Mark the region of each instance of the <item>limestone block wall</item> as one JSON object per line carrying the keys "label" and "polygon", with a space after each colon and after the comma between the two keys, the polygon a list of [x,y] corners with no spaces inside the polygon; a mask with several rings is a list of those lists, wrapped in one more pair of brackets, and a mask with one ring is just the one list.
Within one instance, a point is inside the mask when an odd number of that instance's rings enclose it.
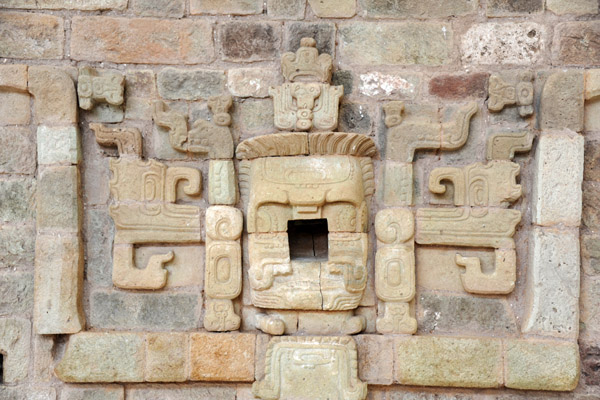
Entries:
{"label": "limestone block wall", "polygon": [[[600,24],[598,0],[218,0],[2,0],[0,8],[0,400],[254,399],[252,383],[270,381],[264,370],[272,355],[264,311],[253,305],[249,273],[247,191],[240,176],[244,160],[234,158],[224,134],[230,132],[234,145],[277,132],[271,86],[282,85],[281,56],[299,49],[303,37],[315,38],[318,51],[333,58],[331,85],[343,86],[337,130],[368,136],[377,148],[373,160],[374,193],[368,203],[369,272],[365,292],[354,315],[364,318],[363,330],[348,328],[348,315],[341,313],[331,320],[324,311],[274,310],[269,313],[285,323],[284,341],[299,337],[329,338],[352,333],[349,354],[356,343],[358,379],[368,385],[367,399],[600,399]],[[116,179],[115,171],[146,162],[163,171],[160,202],[190,215],[187,233],[156,240],[149,232],[128,236],[113,220],[115,203],[130,204],[124,194],[137,178]],[[470,232],[448,238],[423,229],[433,209],[482,208],[520,215],[512,240],[489,244]],[[414,297],[398,302],[380,293],[375,254],[414,246]],[[215,242],[241,249],[241,290],[225,297],[204,287],[212,271],[204,270],[209,249]],[[183,121],[192,130],[218,132],[217,152],[209,156],[173,146],[169,134]],[[416,235],[401,243],[387,239],[375,216],[386,210],[410,210],[415,219]],[[518,165],[518,175],[489,174],[489,200],[483,204],[475,187],[484,165],[510,163]],[[226,214],[238,225],[244,212],[243,233],[231,236],[210,233],[209,223]],[[399,329],[387,320],[395,311],[415,318],[417,332]],[[469,115],[462,131],[454,124],[462,114]],[[434,144],[424,143],[423,132],[432,134]],[[137,275],[145,265],[144,280]]]}

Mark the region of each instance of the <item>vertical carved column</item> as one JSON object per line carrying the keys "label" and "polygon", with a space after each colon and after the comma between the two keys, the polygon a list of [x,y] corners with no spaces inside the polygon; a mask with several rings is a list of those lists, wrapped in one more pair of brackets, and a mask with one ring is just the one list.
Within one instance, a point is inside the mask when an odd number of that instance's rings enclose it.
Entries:
{"label": "vertical carved column", "polygon": [[376,318],[376,330],[381,333],[405,333],[412,334],[416,332],[417,323],[410,303],[413,299],[416,291],[415,284],[414,226],[414,218],[412,212],[408,209],[389,209],[380,211],[376,216],[375,227],[378,243],[375,264],[375,288],[377,296],[381,300],[379,308],[380,317]]}
{"label": "vertical carved column", "polygon": [[206,309],[204,319],[204,327],[209,331],[227,331],[239,329],[241,319],[234,311],[232,300],[240,295],[242,287],[242,271],[240,239],[243,225],[243,217],[241,211],[235,208],[226,206],[212,206],[206,210],[206,245],[205,278]]}

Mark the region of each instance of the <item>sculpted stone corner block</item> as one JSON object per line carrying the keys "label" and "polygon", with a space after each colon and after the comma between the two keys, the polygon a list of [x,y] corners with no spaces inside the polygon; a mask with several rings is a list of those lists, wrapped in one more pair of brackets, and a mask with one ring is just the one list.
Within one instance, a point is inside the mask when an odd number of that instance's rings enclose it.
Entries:
{"label": "sculpted stone corner block", "polygon": [[[349,337],[275,337],[269,343],[265,363],[265,379],[253,383],[253,394],[258,398],[271,400],[295,398],[309,398],[313,399],[338,398],[353,400],[365,400],[367,393],[367,385],[358,379],[357,352],[355,342]],[[329,376],[331,379],[322,379]]]}
{"label": "sculpted stone corner block", "polygon": [[25,92],[27,91],[28,75],[28,66],[23,64],[7,64],[0,66],[0,90],[8,90],[12,91]]}
{"label": "sculpted stone corner block", "polygon": [[31,334],[30,321],[18,318],[0,318],[0,352],[4,355],[3,366],[2,383],[14,384],[24,380],[28,374],[30,354],[30,342]]}
{"label": "sculpted stone corner block", "polygon": [[375,221],[375,230],[378,241],[378,246],[375,263],[375,288],[377,297],[386,304],[379,309],[384,313],[377,320],[376,324],[378,333],[415,333],[417,328],[417,322],[410,308],[410,303],[414,298],[416,291],[415,283],[414,224],[414,217],[410,209],[386,209],[377,213]]}
{"label": "sculpted stone corner block", "polygon": [[75,124],[78,122],[77,113],[77,100],[76,96],[75,85],[71,77],[64,71],[56,67],[38,66],[30,66],[28,69],[28,91],[34,96],[35,100],[34,107],[36,124],[55,125]]}
{"label": "sculpted stone corner block", "polygon": [[209,164],[209,170],[208,195],[209,203],[213,205],[234,205],[238,200],[238,190],[234,164],[232,160],[211,160]]}
{"label": "sculpted stone corner block", "polygon": [[521,185],[517,185],[516,180],[520,170],[520,165],[509,161],[493,160],[486,164],[476,163],[462,168],[450,167],[435,168],[429,176],[429,189],[432,193],[441,194],[446,193],[446,186],[441,182],[448,182],[452,184],[454,189],[454,205],[461,206],[483,207],[490,206],[505,207],[520,198],[522,194]]}
{"label": "sculpted stone corner block", "polygon": [[512,160],[517,152],[527,152],[531,150],[533,142],[534,135],[526,131],[521,132],[501,132],[490,135],[487,142],[487,151],[486,156],[487,160]]}
{"label": "sculpted stone corner block", "polygon": [[523,117],[527,117],[533,114],[533,101],[534,93],[533,82],[534,76],[532,72],[528,71],[519,73],[516,77],[512,75],[511,79],[503,79],[509,77],[493,74],[489,80],[489,92],[488,109],[493,112],[500,112],[505,106],[516,104],[519,108],[519,114]]}
{"label": "sculpted stone corner block", "polygon": [[131,156],[141,158],[142,156],[143,147],[142,136],[139,129],[131,127],[110,127],[97,123],[90,123],[89,127],[94,131],[97,142],[103,146],[116,146],[120,156]]}
{"label": "sculpted stone corner block", "polygon": [[567,129],[576,132],[582,132],[584,128],[584,80],[583,71],[579,70],[571,70],[569,71],[561,71],[552,73],[545,82],[540,101],[540,110],[539,127],[542,131]]}
{"label": "sculpted stone corner block", "polygon": [[584,138],[574,132],[565,131],[549,133],[544,132],[540,135],[536,149],[535,160],[536,164],[533,183],[532,204],[532,215],[533,223],[544,226],[563,224],[569,226],[579,226],[581,221],[582,199],[582,189],[584,154]]}
{"label": "sculpted stone corner block", "polygon": [[282,71],[285,78],[289,81],[282,85],[270,88],[269,93],[274,100],[274,122],[277,129],[297,131],[307,131],[313,128],[320,131],[328,131],[336,128],[338,124],[338,117],[339,101],[343,94],[343,86],[330,86],[332,71],[332,59],[330,55],[324,54],[319,55],[316,46],[316,41],[311,38],[302,38],[300,47],[296,53],[285,53],[282,57]]}
{"label": "sculpted stone corner block", "polygon": [[231,159],[233,155],[233,140],[229,126],[231,122],[229,111],[233,103],[230,95],[210,98],[207,105],[213,114],[212,122],[200,119],[193,122],[192,129],[188,129],[187,119],[185,115],[174,110],[170,110],[164,102],[160,101],[155,102],[154,107],[153,119],[158,126],[168,129],[170,145],[176,150],[183,152],[195,153],[205,155],[211,159]]}
{"label": "sculpted stone corner block", "polygon": [[75,165],[80,163],[81,158],[80,137],[78,128],[74,125],[58,127],[50,127],[43,125],[38,125],[37,130],[37,148],[38,164],[50,165],[62,163]]}
{"label": "sculpted stone corner block", "polygon": [[529,262],[527,280],[527,298],[526,306],[528,310],[525,317],[522,329],[525,333],[574,339],[578,337],[579,328],[580,258],[578,229],[569,230],[538,227],[534,227],[530,235]]}
{"label": "sculpted stone corner block", "polygon": [[240,324],[240,317],[235,314],[231,300],[236,298],[241,293],[242,285],[242,267],[240,239],[243,226],[243,216],[241,211],[235,208],[226,206],[212,206],[206,210],[206,250],[205,273],[205,295],[212,300],[207,303],[204,325],[208,331],[225,331],[238,329]]}
{"label": "sculpted stone corner block", "polygon": [[84,67],[79,70],[77,86],[77,91],[80,109],[91,110],[96,104],[105,102],[116,107],[124,103],[124,95],[125,77],[120,73],[113,71],[101,71],[88,67]]}
{"label": "sculpted stone corner block", "polygon": [[454,150],[463,146],[468,138],[471,118],[478,110],[477,104],[473,102],[465,105],[455,111],[454,117],[451,121],[443,123],[434,123],[412,119],[408,121],[403,121],[404,102],[395,101],[384,104],[385,122],[388,129],[386,139],[386,159],[412,163],[415,150],[422,149]]}
{"label": "sculpted stone corner block", "polygon": [[[175,255],[172,251],[151,256],[147,268],[138,270],[134,262],[134,244],[165,242],[174,243],[199,243],[201,239],[201,228],[200,207],[176,203],[178,185],[184,181],[183,191],[186,195],[195,196],[201,192],[201,173],[196,169],[184,167],[169,167],[155,160],[143,160],[137,156],[141,151],[140,136],[134,131],[123,129],[111,129],[108,133],[105,128],[94,126],[99,144],[120,145],[124,156],[108,161],[113,177],[109,183],[113,201],[109,208],[109,215],[114,219],[116,230],[114,246],[113,283],[118,287],[125,289],[159,289],[166,285],[167,271],[163,269],[164,264],[172,260]],[[134,157],[125,157],[129,154]]]}

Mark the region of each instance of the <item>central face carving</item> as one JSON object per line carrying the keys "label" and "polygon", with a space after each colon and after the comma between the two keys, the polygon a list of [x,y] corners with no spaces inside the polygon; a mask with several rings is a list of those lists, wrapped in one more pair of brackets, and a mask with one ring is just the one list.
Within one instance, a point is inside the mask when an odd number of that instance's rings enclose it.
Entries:
{"label": "central face carving", "polygon": [[[366,234],[368,217],[363,170],[371,171],[372,166],[369,158],[340,155],[302,157],[272,157],[258,158],[250,161],[249,179],[251,184],[248,204],[247,223],[249,235],[250,277],[252,302],[256,307],[268,308],[314,310],[349,310],[357,307],[366,285],[367,276],[368,239]],[[291,257],[288,227],[290,221],[325,220],[327,227],[327,259]],[[308,224],[307,240],[311,240],[310,231],[314,225]],[[299,245],[311,246],[310,242]]]}

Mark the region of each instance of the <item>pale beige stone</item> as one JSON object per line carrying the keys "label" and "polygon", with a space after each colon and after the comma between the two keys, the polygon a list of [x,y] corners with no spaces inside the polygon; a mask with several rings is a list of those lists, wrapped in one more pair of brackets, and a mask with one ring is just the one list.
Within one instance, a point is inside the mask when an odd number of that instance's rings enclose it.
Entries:
{"label": "pale beige stone", "polygon": [[34,376],[37,381],[48,382],[55,378],[53,372],[54,360],[53,351],[55,344],[55,336],[49,335],[35,335],[33,338],[33,360]]}
{"label": "pale beige stone", "polygon": [[34,313],[34,326],[36,334],[69,334],[76,333],[85,328],[85,318],[82,307],[83,273],[84,261],[81,240],[77,234],[38,234],[36,241],[35,272]]}
{"label": "pale beige stone", "polygon": [[236,205],[238,198],[238,192],[237,183],[234,165],[232,160],[210,160],[209,166],[208,191],[208,197],[210,205]]}
{"label": "pale beige stone", "polygon": [[520,172],[520,165],[509,161],[494,160],[485,164],[481,163],[472,164],[462,168],[450,167],[435,168],[430,174],[428,186],[431,193],[442,194],[446,193],[446,185],[441,182],[446,182],[453,185],[453,193],[454,205],[459,206],[483,207],[492,206],[506,207],[520,198],[522,194],[522,186],[517,184],[517,177]]}
{"label": "pale beige stone", "polygon": [[396,338],[395,345],[395,379],[398,383],[406,385],[488,388],[496,388],[501,385],[503,375],[502,352],[502,342],[498,339],[481,338],[483,339],[443,337],[414,337],[410,338]]}
{"label": "pale beige stone", "polygon": [[89,386],[71,385],[73,386],[64,386],[61,391],[61,395],[60,400],[125,400],[125,390],[123,386],[102,385],[102,386],[95,385]]}
{"label": "pale beige stone", "polygon": [[501,132],[490,135],[487,142],[487,149],[486,158],[489,160],[512,160],[517,152],[521,153],[530,151],[533,143],[534,135],[526,131],[520,132]]}
{"label": "pale beige stone", "polygon": [[455,260],[457,265],[465,267],[466,271],[461,276],[461,281],[466,292],[477,294],[506,294],[511,293],[514,289],[517,275],[516,270],[517,266],[516,257],[516,251],[513,249],[508,250],[498,249],[495,252],[495,271],[491,274],[487,274],[483,272],[481,265],[481,260],[477,257],[464,257],[457,253]]}
{"label": "pale beige stone", "polygon": [[560,71],[552,73],[547,79],[544,85],[540,100],[539,121],[539,126],[542,131],[568,129],[575,132],[581,132],[584,127],[584,77],[582,71],[574,70],[568,71]]}
{"label": "pale beige stone", "polygon": [[14,318],[0,318],[0,352],[4,355],[3,362],[3,366],[2,383],[13,384],[22,381],[27,378],[29,365],[31,329],[30,321],[24,319]]}
{"label": "pale beige stone", "polygon": [[95,69],[88,67],[82,67],[79,71],[77,86],[78,99],[80,108],[87,110],[91,110],[96,104],[105,102],[111,105],[118,106],[123,104],[124,98],[125,77],[120,73],[113,71],[106,71]]}
{"label": "pale beige stone", "polygon": [[499,112],[506,106],[516,104],[519,108],[519,114],[523,117],[527,117],[533,114],[533,100],[534,96],[533,75],[530,71],[519,73],[517,79],[511,80],[514,82],[506,82],[503,76],[494,74],[490,77],[488,91],[489,91],[488,110],[495,112]]}
{"label": "pale beige stone", "polygon": [[56,367],[55,372],[58,378],[65,382],[86,382],[90,383],[97,382],[144,382],[144,335],[133,333],[110,333],[84,332],[69,337],[69,341],[64,355]]}
{"label": "pale beige stone", "polygon": [[101,146],[116,146],[120,156],[124,155],[128,155],[140,158],[142,155],[143,146],[141,133],[140,133],[139,129],[131,127],[110,127],[97,123],[91,123],[89,126],[94,132],[96,140]]}
{"label": "pale beige stone", "polygon": [[282,54],[281,61],[282,72],[286,80],[293,82],[308,79],[312,81],[323,82],[330,82],[332,74],[333,62],[332,56],[327,54],[320,54],[316,46],[316,40],[309,37],[303,37],[300,42],[300,46],[295,53],[289,52]]}
{"label": "pale beige stone", "polygon": [[575,14],[579,15],[584,14],[598,14],[598,2],[595,0],[546,0],[546,8],[554,13],[558,15],[571,14]]}
{"label": "pale beige stone", "polygon": [[404,108],[404,102],[388,102],[383,108],[385,115],[385,123],[388,128],[386,138],[386,159],[408,162],[413,162],[414,152],[418,149],[428,149],[457,150],[465,144],[469,135],[470,121],[473,115],[478,111],[477,103],[469,103],[456,111],[452,120],[441,124],[417,119],[404,122],[402,115]]}
{"label": "pale beige stone", "polygon": [[38,175],[37,205],[36,212],[36,227],[39,232],[44,232],[56,230],[71,233],[77,233],[80,229],[82,217],[82,209],[81,200],[79,196],[80,184],[80,176],[77,166],[53,166],[51,167],[43,168]]}
{"label": "pale beige stone", "polygon": [[366,327],[366,320],[364,316],[355,316],[352,311],[345,311],[341,312],[302,312],[298,314],[298,332],[311,335],[320,335],[343,334],[350,335],[362,332]]}
{"label": "pale beige stone", "polygon": [[279,85],[281,80],[276,72],[272,70],[263,68],[238,68],[228,70],[227,75],[228,80],[227,86],[232,95],[238,97],[248,97],[261,98],[268,97],[268,93],[269,87]]}
{"label": "pale beige stone", "polygon": [[356,0],[307,0],[310,6],[317,17],[324,18],[350,18],[356,14]]}
{"label": "pale beige stone", "polygon": [[191,14],[220,14],[241,15],[260,14],[263,10],[263,1],[259,0],[225,0],[221,1],[213,0],[191,0],[190,9]]}
{"label": "pale beige stone", "polygon": [[215,299],[210,297],[206,297],[205,301],[204,328],[208,331],[215,331],[220,332],[227,331],[231,331],[239,329],[241,322],[241,318],[235,312],[232,300],[226,299]]}
{"label": "pale beige stone", "polygon": [[54,127],[39,125],[37,131],[37,152],[39,164],[56,164],[63,163],[76,164],[80,163],[81,155],[79,133],[76,126]]}
{"label": "pale beige stone", "polygon": [[0,125],[27,125],[30,121],[30,98],[29,94],[0,89]]}
{"label": "pale beige stone", "polygon": [[187,380],[187,375],[189,351],[189,346],[188,335],[183,333],[147,333],[146,338],[145,377],[145,381],[150,382],[182,382]]}
{"label": "pale beige stone", "polygon": [[593,100],[600,96],[600,69],[593,69],[589,70],[585,70],[584,75],[584,85],[585,93],[584,91],[585,100]]}
{"label": "pale beige stone", "polygon": [[189,379],[193,381],[226,381],[249,382],[254,381],[254,366],[256,335],[247,333],[228,334],[194,333],[190,337],[191,344],[190,357],[191,362]]}
{"label": "pale beige stone", "polygon": [[383,176],[379,178],[379,193],[385,206],[391,207],[396,206],[409,206],[413,205],[413,163],[398,162],[386,160],[383,167]]}
{"label": "pale beige stone", "polygon": [[136,268],[134,257],[134,246],[131,244],[119,244],[115,243],[113,247],[113,261],[112,280],[114,285],[123,289],[158,289],[162,288],[166,285],[168,273],[163,264],[173,261],[174,255],[173,250],[163,254],[157,254],[150,256],[146,267],[142,269]]}
{"label": "pale beige stone", "polygon": [[156,101],[153,118],[156,124],[169,130],[169,142],[176,151],[203,154],[212,159],[228,159],[233,157],[233,140],[229,126],[231,122],[229,111],[232,105],[232,99],[230,95],[212,98],[208,101],[208,105],[213,114],[212,122],[201,119],[196,120],[192,125],[192,129],[188,129],[186,117],[182,113],[169,109],[163,101]]}
{"label": "pale beige stone", "polygon": [[377,148],[372,138],[364,134],[340,132],[315,132],[309,134],[309,154],[314,155],[348,155],[358,157],[375,157],[377,154]]}
{"label": "pale beige stone", "polygon": [[379,315],[376,321],[376,331],[383,334],[414,334],[417,330],[417,322],[415,318],[415,310],[411,303],[403,302],[387,302],[381,301],[378,305],[379,310],[378,313]]}
{"label": "pale beige stone", "polygon": [[365,382],[376,385],[391,385],[393,382],[393,365],[394,361],[393,350],[394,338],[383,335],[357,335],[354,338],[357,343],[358,351],[358,358],[359,378]]}
{"label": "pale beige stone", "polygon": [[237,147],[235,156],[239,159],[251,159],[270,156],[286,156],[307,155],[309,151],[308,147],[309,143],[307,134],[302,132],[295,132],[291,133],[277,133],[269,135],[260,136],[248,139],[242,142]]}
{"label": "pale beige stone", "polygon": [[[464,292],[461,279],[461,269],[455,266],[456,249],[443,247],[425,246],[419,246],[415,251],[417,269],[417,285],[420,289],[439,290],[454,292]],[[480,259],[483,265],[488,265],[493,263],[493,252],[475,251],[469,251],[461,249],[461,253],[465,256],[476,257]]]}
{"label": "pale beige stone", "polygon": [[146,246],[135,248],[135,265],[148,265],[151,257],[155,255],[167,254],[170,250],[174,254],[173,259],[164,266],[168,273],[165,288],[170,288],[200,286],[203,284],[203,272],[202,263],[197,262],[204,259],[204,250],[203,246],[172,246],[165,245],[161,246]]}
{"label": "pale beige stone", "polygon": [[73,80],[67,73],[60,69],[55,67],[37,66],[30,66],[28,69],[28,91],[35,97],[34,112],[37,124],[53,125],[60,124],[73,124],[77,123],[77,101],[75,87]]}
{"label": "pale beige stone", "polygon": [[18,64],[0,65],[0,90],[10,89],[23,92],[27,91],[28,69],[27,65]]}
{"label": "pale beige stone", "polygon": [[[253,384],[253,394],[260,399],[279,399],[302,398],[310,399],[323,398],[342,398],[350,400],[365,400],[367,393],[367,385],[358,379],[357,354],[356,345],[351,337],[277,337],[270,340],[265,363],[265,376],[263,380],[258,381]],[[332,379],[323,379],[324,375]],[[284,362],[291,359],[293,362]]]}
{"label": "pale beige stone", "polygon": [[505,386],[512,389],[569,391],[574,390],[578,383],[580,374],[580,363],[579,350],[577,343],[542,341],[535,341],[510,339],[505,341],[506,355],[506,371]]}

